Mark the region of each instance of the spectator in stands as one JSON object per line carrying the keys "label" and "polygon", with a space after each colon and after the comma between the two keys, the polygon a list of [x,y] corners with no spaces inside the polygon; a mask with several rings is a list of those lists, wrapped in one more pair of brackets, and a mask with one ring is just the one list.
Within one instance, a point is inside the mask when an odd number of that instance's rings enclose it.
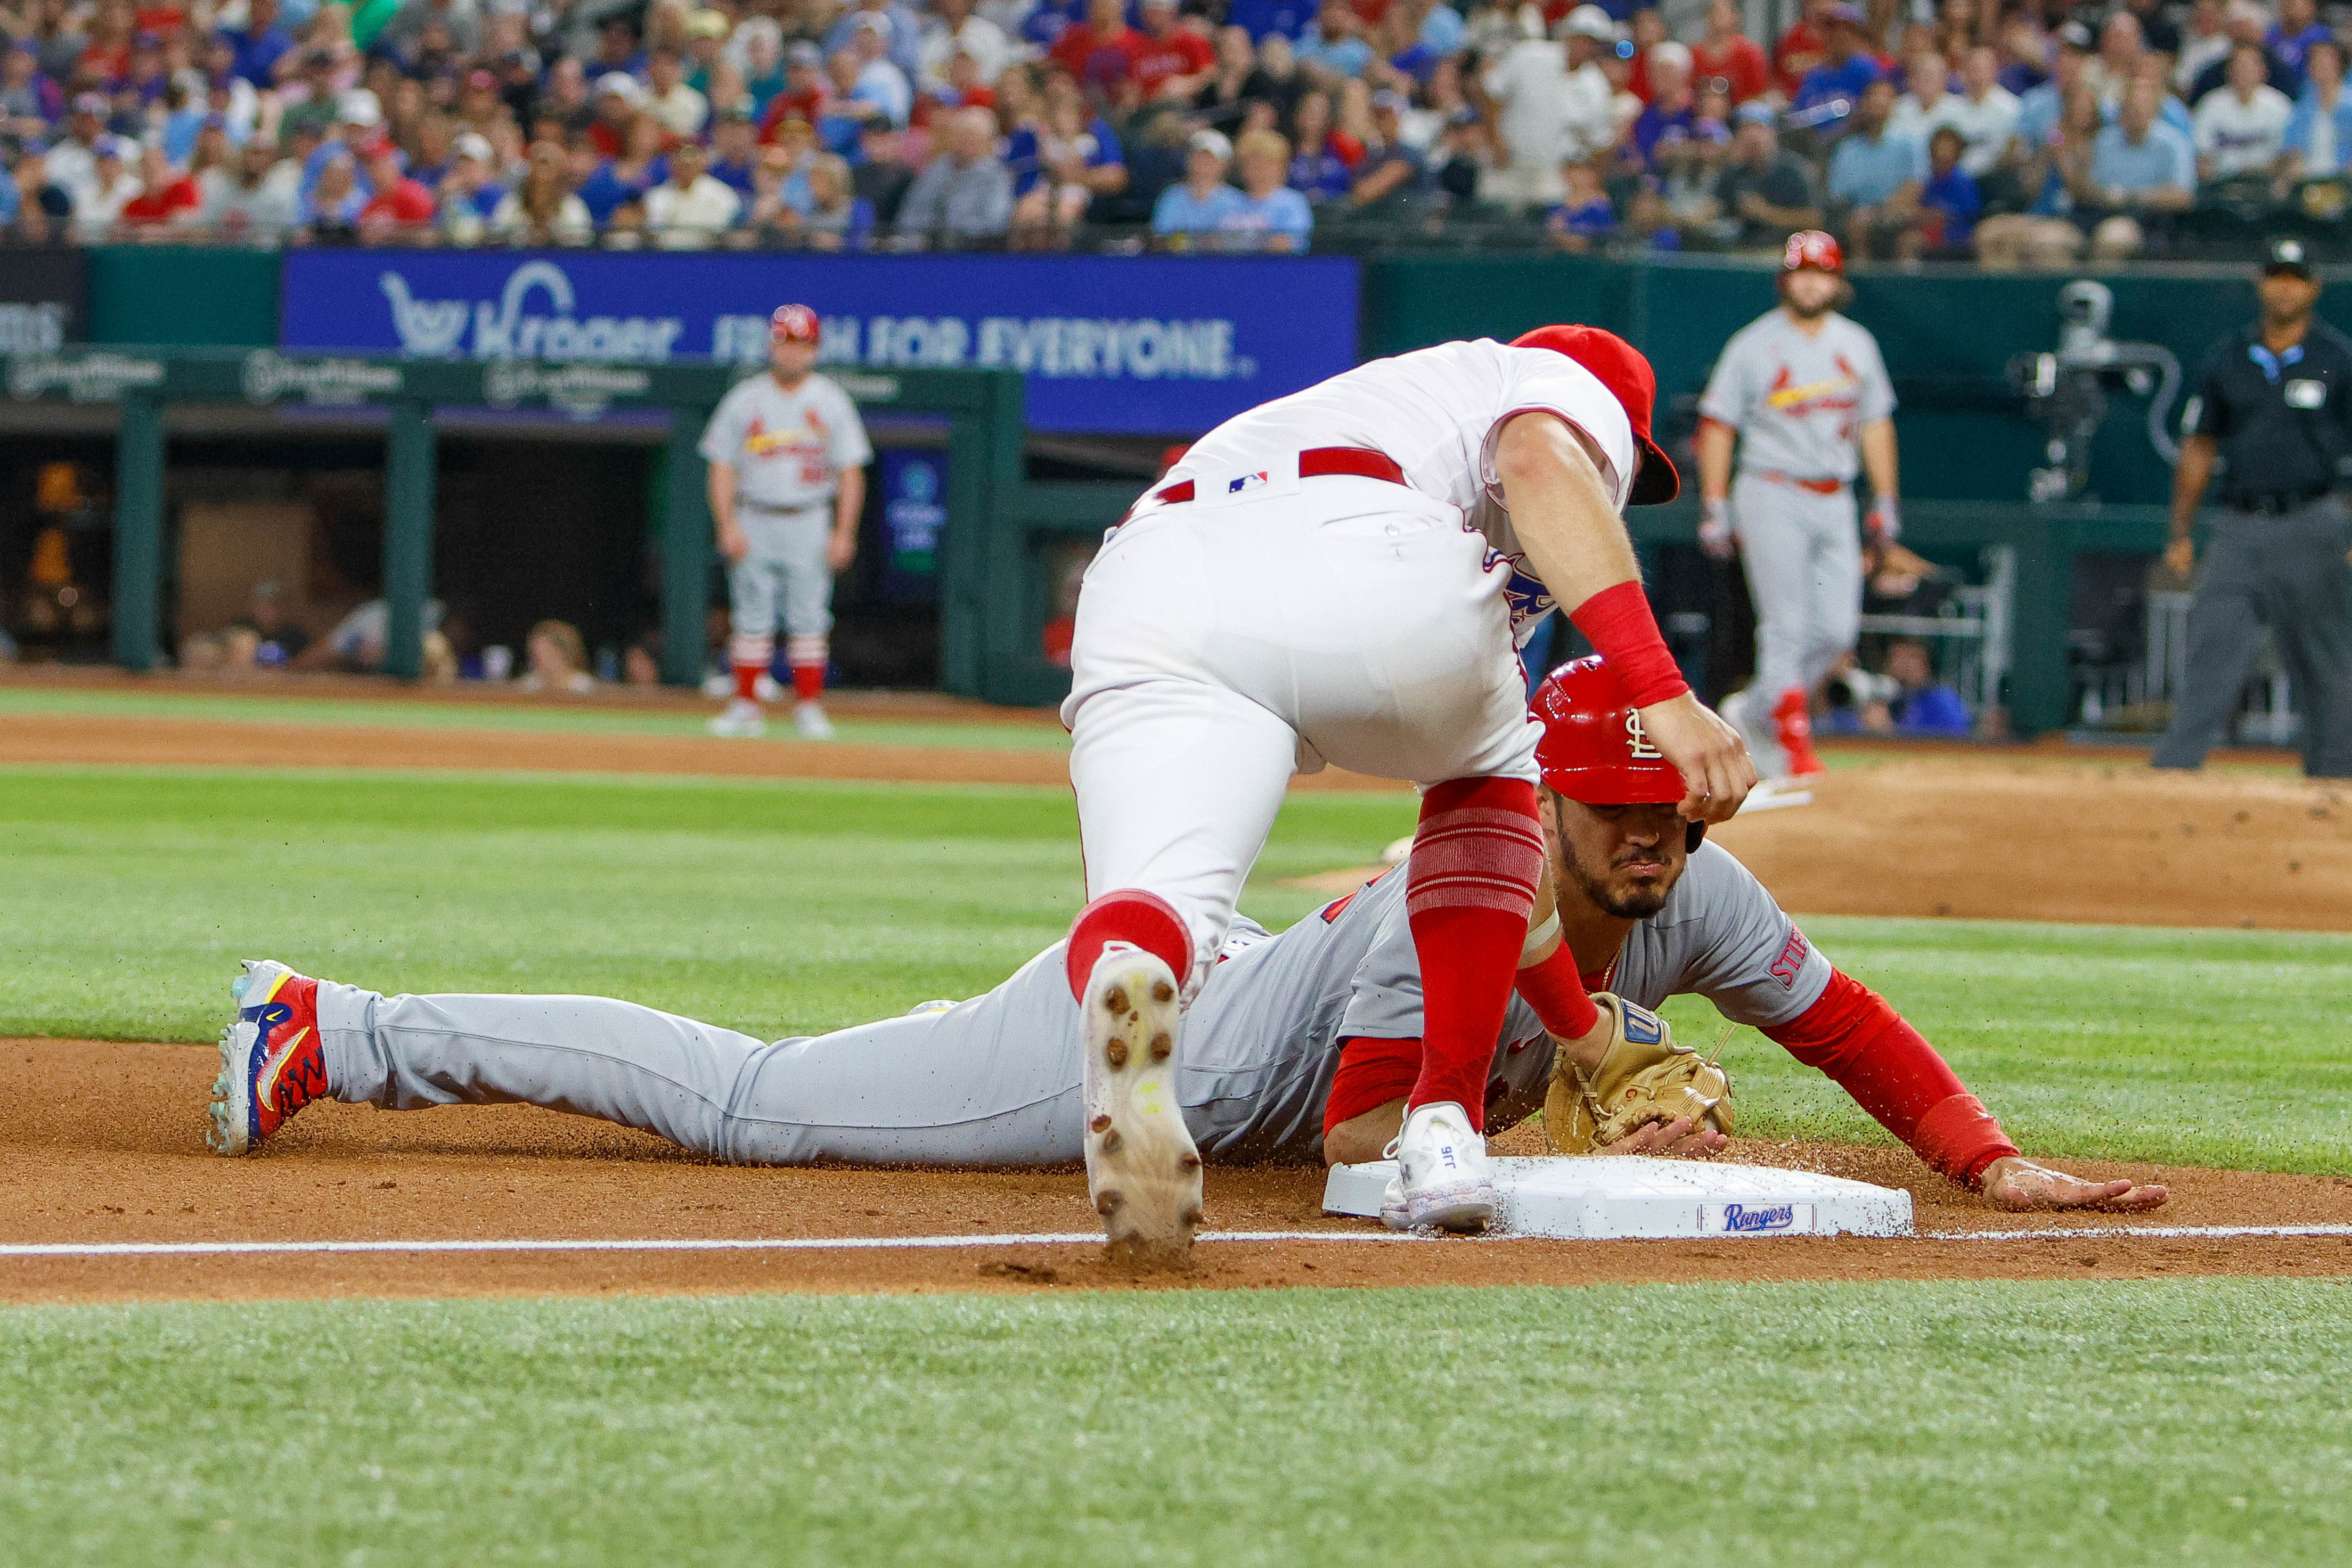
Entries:
{"label": "spectator in stands", "polygon": [[1895,132],[1925,143],[1950,95],[1951,77],[1948,60],[1940,54],[1929,48],[1912,58],[1906,65],[1903,89],[1896,98],[1888,123]]}
{"label": "spectator in stands", "polygon": [[1295,49],[1300,68],[1313,79],[1328,88],[1343,80],[1360,77],[1376,58],[1372,46],[1363,38],[1363,20],[1349,0],[1324,0],[1315,20],[1298,37]]}
{"label": "spectator in stands", "polygon": [[1194,92],[1193,106],[1211,125],[1237,125],[1249,101],[1271,101],[1271,79],[1259,64],[1247,30],[1240,26],[1229,25],[1220,29],[1216,37],[1215,61]]}
{"label": "spectator in stands", "polygon": [[1616,44],[1617,26],[1598,5],[1580,5],[1560,23],[1559,39],[1531,38],[1517,42],[1485,73],[1484,90],[1499,107],[1496,122],[1497,167],[1485,191],[1489,198],[1525,205],[1556,200],[1561,189],[1559,170],[1567,160],[1589,156],[1614,145],[1617,130],[1612,102],[1614,89],[1598,63],[1601,48]]}
{"label": "spectator in stands", "polygon": [[704,94],[687,83],[683,63],[677,56],[664,49],[650,54],[647,63],[646,90],[643,103],[675,138],[690,139],[700,137],[711,108]]}
{"label": "spectator in stands", "polygon": [[581,196],[569,189],[562,148],[544,142],[531,149],[528,169],[515,188],[500,201],[490,220],[491,232],[509,244],[533,246],[585,244],[593,235],[591,213]]}
{"label": "spectator in stands", "polygon": [[2118,121],[2102,130],[2095,140],[2090,176],[2097,209],[2104,213],[2091,231],[2091,251],[2096,260],[2124,260],[2140,253],[2149,242],[2151,227],[2160,230],[2170,216],[2193,205],[2196,183],[2195,153],[2187,137],[2157,119],[2160,92],[2154,83],[2139,79],[2126,88]]}
{"label": "spectator in stands", "polygon": [[2200,179],[2210,183],[2250,174],[2272,174],[2284,151],[2287,128],[2295,110],[2290,99],[2266,84],[2267,63],[2263,48],[2250,44],[2234,47],[2227,63],[2225,88],[2204,97],[2194,110],[2194,138]]}
{"label": "spectator in stands", "polygon": [[1760,47],[1742,32],[1742,12],[1737,0],[1711,0],[1707,7],[1705,37],[1690,46],[1693,74],[1698,84],[1719,83],[1733,107],[1764,94],[1770,87],[1769,68]]}
{"label": "spectator in stands", "polygon": [[1013,226],[1031,241],[1066,240],[1067,231],[1084,219],[1093,200],[1124,191],[1129,182],[1123,150],[1108,122],[1089,111],[1072,77],[1057,72],[1047,79],[1044,116],[1034,127],[1016,130],[1009,140],[1005,162],[1014,175],[1016,196]]}
{"label": "spectator in stands", "polygon": [[123,203],[120,215],[121,225],[129,229],[154,229],[192,221],[201,208],[202,198],[194,179],[175,169],[161,143],[150,143],[140,151],[140,193]]}
{"label": "spectator in stands", "polygon": [[800,233],[811,247],[831,251],[866,249],[878,222],[876,204],[856,193],[849,165],[836,155],[822,154],[814,159],[807,174],[809,195],[807,209],[801,214]]}
{"label": "spectator in stands", "polygon": [[1786,100],[1794,100],[1800,92],[1804,77],[1829,58],[1829,24],[1827,14],[1836,0],[1803,0],[1798,19],[1787,28],[1774,46],[1772,63],[1775,88]]}
{"label": "spectator in stands", "polygon": [[2135,78],[2145,47],[2137,18],[2132,12],[2119,7],[2109,14],[2098,30],[2096,55],[2085,64],[2085,75],[2112,117],[2126,87]]}
{"label": "spectator in stands", "polygon": [[921,24],[913,8],[900,0],[858,0],[840,15],[824,37],[822,46],[827,57],[855,46],[860,32],[874,32],[881,42],[882,51],[909,82],[920,73]]}
{"label": "spectator in stands", "polygon": [[2289,121],[2279,166],[2282,178],[2289,181],[2339,174],[2352,160],[2352,99],[2345,95],[2344,47],[2332,40],[2313,43],[2303,57],[2307,89]]}
{"label": "spectator in stands", "polygon": [[583,695],[593,693],[597,683],[589,668],[583,637],[571,623],[550,618],[532,626],[526,640],[526,671],[515,682],[520,690]]}
{"label": "spectator in stands", "polygon": [[21,41],[7,46],[5,55],[0,55],[0,136],[20,139],[45,136],[52,123],[62,117],[63,98],[55,83],[39,72],[37,51],[29,41]]}
{"label": "spectator in stands", "polygon": [[1234,157],[1231,141],[1215,130],[1204,129],[1192,132],[1187,143],[1186,178],[1163,189],[1155,203],[1151,221],[1152,233],[1163,240],[1176,239],[1178,248],[1186,247],[1195,237],[1216,235],[1243,204],[1242,193],[1225,181]]}
{"label": "spectator in stands", "polygon": [[1013,57],[1013,47],[1003,29],[993,21],[977,13],[975,0],[934,0],[923,27],[919,53],[919,82],[926,89],[935,91],[947,83],[950,63],[960,50],[971,58],[980,82],[992,88]]}
{"label": "spectator in stands", "polygon": [[1182,102],[1191,100],[1206,82],[1216,62],[1215,49],[1202,33],[1179,21],[1179,0],[1142,0],[1142,26],[1132,52],[1132,77],[1140,100]]}
{"label": "spectator in stands", "polygon": [[1616,231],[1619,225],[1593,159],[1571,159],[1562,168],[1562,199],[1546,213],[1546,230],[1550,244],[1557,249],[1580,254],[1590,251],[1595,244]]}
{"label": "spectator in stands", "polygon": [[2210,61],[2192,80],[2185,98],[2193,110],[2209,95],[2222,89],[2226,83],[2230,57],[2239,46],[2251,45],[2262,49],[2266,64],[2266,84],[2293,99],[2300,87],[2294,68],[2268,47],[2270,18],[2257,0],[2231,0],[2225,14],[2224,29],[2230,43],[2229,50]]}
{"label": "spectator in stands", "polygon": [[298,211],[301,230],[310,240],[319,243],[349,243],[357,237],[359,218],[369,198],[357,179],[356,161],[350,152],[338,147],[321,166],[317,179],[300,199]]}
{"label": "spectator in stands", "polygon": [[1935,127],[1928,139],[1929,173],[1920,192],[1913,223],[1897,239],[1896,255],[1903,260],[1927,257],[1965,257],[1970,252],[1973,226],[1982,213],[1983,200],[1976,181],[1962,164],[1966,144],[1958,129],[1947,124]]}
{"label": "spectator in stands", "polygon": [[788,120],[799,120],[813,128],[821,121],[833,90],[824,57],[812,46],[801,41],[785,52],[785,80],[783,89],[770,100],[761,120],[761,142],[772,142],[778,127]]}
{"label": "spectator in stands", "polygon": [[1930,129],[1948,125],[1961,135],[1965,148],[1960,165],[1973,177],[1981,180],[2000,164],[2015,136],[2020,115],[2020,100],[1998,81],[1999,57],[1993,48],[1979,46],[1965,55],[1960,75],[1960,91],[1945,95],[1931,120]]}
{"label": "spectator in stands", "polygon": [[1821,15],[1827,26],[1824,59],[1803,77],[1791,109],[1810,117],[1826,137],[1842,134],[1871,85],[1885,79],[1883,68],[1866,49],[1866,16],[1860,7],[1844,0],[1835,0]]}
{"label": "spectator in stands", "polygon": [[1814,175],[1805,163],[1779,147],[1776,112],[1769,103],[1759,99],[1742,105],[1735,112],[1733,156],[1718,178],[1715,195],[1724,222],[1735,226],[1735,242],[1744,247],[1776,246],[1796,230],[1819,226],[1824,219]]}
{"label": "spectator in stands", "polygon": [[1893,131],[1889,123],[1895,100],[1892,83],[1881,77],[1868,84],[1853,114],[1852,129],[1838,142],[1829,165],[1826,184],[1833,218],[1841,226],[1847,255],[1866,258],[1888,246],[1912,224],[1927,171],[1927,153],[1917,141]]}
{"label": "spectator in stands", "polygon": [[2095,187],[2092,174],[2097,138],[2103,128],[2103,118],[2096,94],[2078,77],[2063,104],[2059,121],[2014,168],[2023,190],[2033,195],[2028,211],[1990,216],[1976,226],[1975,237],[1979,264],[1988,269],[2012,270],[2024,263],[2046,268],[2067,265],[2079,257],[2085,242],[2084,229],[2074,221],[2079,202],[2086,218],[2095,221]]}
{"label": "spectator in stands", "polygon": [[2020,95],[2020,111],[2016,135],[2029,153],[2045,145],[2059,128],[2063,108],[2078,84],[2087,87],[2087,68],[2093,46],[2088,29],[2078,22],[2068,21],[2053,31],[2051,75],[2045,81]]}
{"label": "spectator in stands", "polygon": [[714,119],[707,173],[735,191],[740,198],[748,203],[752,195],[754,173],[760,152],[757,129],[749,106],[738,104],[719,112]]}
{"label": "spectator in stands", "polygon": [[224,237],[268,244],[295,226],[298,220],[293,190],[284,182],[272,182],[270,176],[279,161],[276,146],[257,136],[239,149],[234,164],[227,168],[208,170],[197,177],[204,201],[199,218],[205,226]]}
{"label": "spectator in stands", "polygon": [[1649,66],[1649,99],[1633,121],[1625,147],[1631,163],[1643,170],[1656,170],[1662,142],[1671,147],[1685,142],[1696,121],[1696,97],[1690,82],[1691,53],[1686,47],[1670,38],[1653,45],[1641,59]]}
{"label": "spectator in stands", "polygon": [[1132,74],[1136,55],[1143,40],[1125,21],[1124,0],[1087,0],[1085,22],[1064,29],[1048,53],[1048,58],[1083,87],[1098,102],[1108,102]]}
{"label": "spectator in stands", "polygon": [[1287,183],[1312,205],[1344,195],[1349,187],[1350,170],[1334,145],[1329,95],[1318,89],[1301,97],[1295,122],[1297,147],[1287,174]]}
{"label": "spectator in stands", "polygon": [[485,235],[508,193],[499,177],[497,155],[488,139],[470,130],[456,137],[448,166],[433,191],[443,231],[451,242],[463,245],[475,244]]}
{"label": "spectator in stands", "polygon": [[219,36],[234,50],[230,71],[257,89],[276,86],[278,62],[295,47],[292,34],[280,18],[278,0],[247,0],[245,26],[238,28],[224,28]]}
{"label": "spectator in stands", "polygon": [[130,171],[129,161],[136,146],[125,138],[106,135],[97,143],[95,166],[89,181],[75,192],[74,221],[85,242],[94,242],[104,237],[119,221],[124,206],[142,191],[142,182]]}
{"label": "spectator in stands", "polygon": [[79,199],[80,193],[96,176],[99,143],[109,136],[104,125],[109,106],[102,95],[84,91],[74,98],[62,137],[48,145],[47,169],[50,179]]}
{"label": "spectator in stands", "polygon": [[360,236],[365,243],[375,244],[411,240],[434,222],[437,209],[431,191],[406,173],[404,155],[389,136],[379,136],[361,148],[362,169],[370,194],[359,215]]}
{"label": "spectator in stands", "polygon": [[706,151],[698,142],[683,141],[668,154],[667,177],[644,194],[645,227],[665,249],[704,249],[735,224],[742,207],[741,197],[730,186],[708,174]]}
{"label": "spectator in stands", "polygon": [[[861,16],[845,51],[859,63],[850,96],[879,109],[892,129],[905,129],[910,121],[914,99],[911,75],[898,65],[891,53],[891,31],[889,24],[870,12]],[[873,122],[870,117],[865,121],[869,127]]]}
{"label": "spectator in stands", "polygon": [[908,190],[898,214],[896,227],[898,235],[945,247],[964,247],[1005,237],[1013,218],[1013,177],[996,150],[996,122],[989,110],[973,108],[957,110],[944,121],[944,151],[931,161]]}
{"label": "spectator in stands", "polygon": [[0,178],[0,227],[7,228],[21,244],[46,244],[62,236],[72,216],[73,195],[47,176],[47,149],[37,139],[21,142],[16,164]]}
{"label": "spectator in stands", "polygon": [[2315,45],[2334,42],[2334,32],[2317,19],[2315,0],[2278,0],[2276,19],[2264,37],[2270,56],[2284,65],[2295,79],[2294,88],[2288,89],[2291,97],[2300,92],[2305,80],[2306,51]]}
{"label": "spectator in stands", "polygon": [[667,136],[661,122],[650,110],[634,112],[621,155],[602,162],[578,186],[578,195],[586,206],[593,223],[603,228],[624,202],[637,201],[666,175],[661,157]]}
{"label": "spectator in stands", "polygon": [[1386,89],[1371,96],[1371,135],[1366,139],[1365,153],[1352,172],[1347,202],[1355,211],[1417,206],[1424,195],[1425,169],[1421,158],[1402,141],[1402,113],[1408,100],[1402,92]]}
{"label": "spectator in stands", "polygon": [[1285,138],[1272,130],[1255,130],[1245,132],[1236,146],[1244,202],[1223,222],[1226,247],[1303,254],[1309,249],[1315,217],[1303,195],[1283,184],[1291,163],[1291,148]]}

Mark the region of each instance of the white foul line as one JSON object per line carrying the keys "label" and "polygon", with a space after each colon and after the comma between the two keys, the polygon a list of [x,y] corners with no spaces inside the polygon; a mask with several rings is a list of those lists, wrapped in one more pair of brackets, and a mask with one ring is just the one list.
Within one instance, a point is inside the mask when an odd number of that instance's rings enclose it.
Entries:
{"label": "white foul line", "polygon": [[[914,1237],[754,1238],[550,1238],[69,1243],[0,1244],[0,1258],[420,1253],[465,1254],[549,1252],[686,1252],[950,1249],[1030,1245],[1101,1245],[1099,1232]],[[1922,1233],[1915,1239],[1944,1241],[2294,1238],[2352,1237],[2352,1225],[2326,1224],[2306,1226],[2120,1226]],[[1412,1234],[1377,1230],[1204,1232],[1201,1242],[1392,1243],[1430,1239]],[[1534,1240],[1568,1238],[1496,1236],[1486,1240]],[[1694,1237],[1661,1239],[1722,1240],[1726,1237]]]}

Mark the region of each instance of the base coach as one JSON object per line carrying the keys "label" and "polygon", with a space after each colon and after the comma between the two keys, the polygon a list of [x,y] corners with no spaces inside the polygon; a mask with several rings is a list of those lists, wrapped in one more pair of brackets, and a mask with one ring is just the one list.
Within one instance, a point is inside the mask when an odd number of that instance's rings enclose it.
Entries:
{"label": "base coach", "polygon": [[2262,319],[2216,344],[2204,368],[2200,394],[2189,405],[2172,497],[2168,565],[2185,575],[2195,562],[2189,529],[2218,457],[2221,458],[2224,510],[2212,520],[2210,544],[2190,609],[2186,681],[2153,763],[2157,767],[2195,769],[2224,734],[2263,625],[2269,626],[2304,718],[2304,771],[2313,777],[2352,777],[2352,519],[2339,488],[2352,464],[2352,341],[2313,316],[2320,290],[2301,241],[2282,238],[2270,243],[2258,285]]}

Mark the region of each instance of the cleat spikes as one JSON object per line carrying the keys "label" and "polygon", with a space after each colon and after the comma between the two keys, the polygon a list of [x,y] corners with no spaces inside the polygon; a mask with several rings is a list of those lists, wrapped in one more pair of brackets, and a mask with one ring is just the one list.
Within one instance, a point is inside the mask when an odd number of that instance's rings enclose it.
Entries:
{"label": "cleat spikes", "polygon": [[1150,1059],[1156,1062],[1166,1060],[1173,1052],[1173,1038],[1167,1031],[1160,1031],[1151,1037],[1149,1048]]}
{"label": "cleat spikes", "polygon": [[1097,1115],[1090,1123],[1090,1131],[1099,1134],[1106,1131],[1112,1126],[1112,1120],[1108,1113]]}
{"label": "cleat spikes", "polygon": [[1163,980],[1155,984],[1152,994],[1153,1001],[1163,1005],[1175,1000],[1176,994],[1174,985]]}
{"label": "cleat spikes", "polygon": [[1107,1045],[1104,1054],[1106,1061],[1113,1068],[1122,1068],[1127,1064],[1129,1055],[1129,1048],[1124,1039],[1114,1037]]}
{"label": "cleat spikes", "polygon": [[1108,993],[1105,1000],[1106,1011],[1115,1016],[1127,1014],[1129,1010],[1129,998],[1123,986],[1114,986]]}

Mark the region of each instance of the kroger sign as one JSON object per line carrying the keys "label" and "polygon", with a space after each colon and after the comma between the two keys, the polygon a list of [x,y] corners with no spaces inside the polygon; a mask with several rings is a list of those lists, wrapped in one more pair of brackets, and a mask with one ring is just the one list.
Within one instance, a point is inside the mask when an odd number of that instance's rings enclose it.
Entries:
{"label": "kroger sign", "polygon": [[1300,388],[1357,363],[1358,273],[1351,258],[943,256],[834,257],[660,254],[404,252],[376,250],[289,252],[280,342],[286,349],[394,352],[415,356],[647,363],[703,356],[753,363],[766,355],[768,312],[784,301],[809,303],[824,320],[822,358],[835,365],[887,368],[1003,367],[1025,373],[1029,423],[1044,430],[1194,434],[1246,407]]}

